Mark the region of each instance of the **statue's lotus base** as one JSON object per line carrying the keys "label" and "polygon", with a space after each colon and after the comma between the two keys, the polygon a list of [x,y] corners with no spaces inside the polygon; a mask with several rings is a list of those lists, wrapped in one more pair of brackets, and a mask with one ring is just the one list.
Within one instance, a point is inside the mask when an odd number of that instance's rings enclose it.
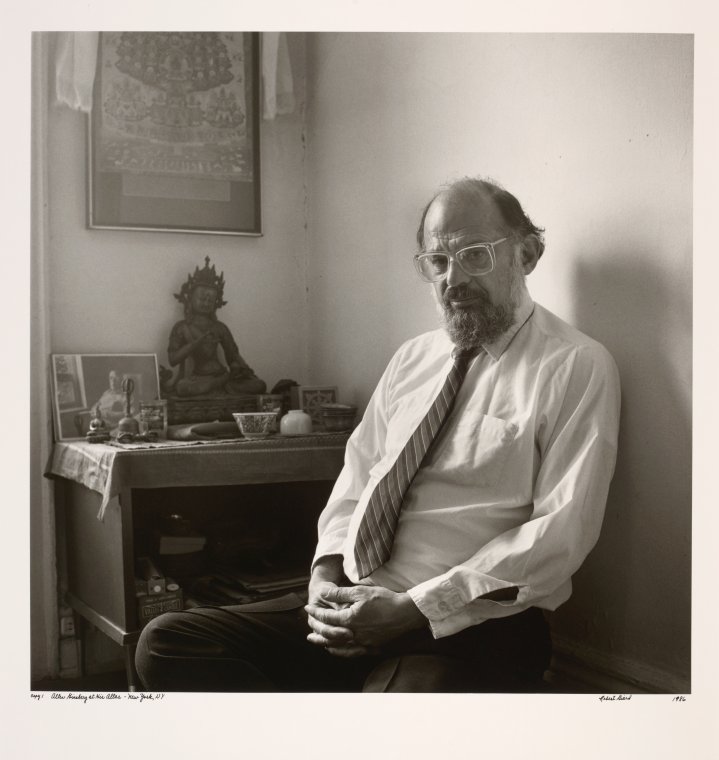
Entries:
{"label": "statue's lotus base", "polygon": [[240,412],[257,411],[258,405],[258,396],[254,394],[244,394],[240,395],[206,395],[190,397],[167,396],[168,420],[169,425],[219,421],[233,421],[232,412]]}

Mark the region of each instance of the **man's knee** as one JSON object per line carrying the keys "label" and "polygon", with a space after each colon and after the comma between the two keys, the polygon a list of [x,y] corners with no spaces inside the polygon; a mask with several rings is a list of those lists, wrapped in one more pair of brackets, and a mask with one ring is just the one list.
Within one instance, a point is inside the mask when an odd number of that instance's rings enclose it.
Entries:
{"label": "man's knee", "polygon": [[151,620],[142,630],[139,638],[137,648],[139,653],[141,649],[150,653],[156,653],[160,650],[165,649],[170,645],[173,639],[173,632],[177,631],[180,632],[185,624],[186,616],[186,612],[167,612]]}
{"label": "man's knee", "polygon": [[180,612],[168,612],[151,620],[141,631],[135,654],[135,666],[141,681],[145,688],[165,690],[164,677],[164,671],[173,661],[172,647],[168,645],[167,632],[178,626],[184,613]]}

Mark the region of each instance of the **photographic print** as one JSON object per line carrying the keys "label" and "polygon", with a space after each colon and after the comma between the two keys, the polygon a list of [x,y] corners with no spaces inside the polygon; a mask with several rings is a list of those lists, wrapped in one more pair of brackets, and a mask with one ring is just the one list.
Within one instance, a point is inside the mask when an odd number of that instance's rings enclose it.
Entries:
{"label": "photographic print", "polygon": [[52,354],[52,370],[55,436],[58,441],[82,439],[88,431],[90,421],[98,412],[111,432],[125,415],[126,407],[126,395],[122,388],[123,380],[131,378],[134,384],[131,401],[131,416],[139,418],[141,403],[155,401],[159,396],[157,358],[155,354]]}
{"label": "photographic print", "polygon": [[[157,231],[218,232],[223,226],[193,213],[204,183],[243,184],[245,174],[173,164],[196,156],[210,140],[170,142],[168,135],[196,129],[192,117],[231,123],[235,110],[228,83],[205,91],[175,88],[224,69],[224,33],[205,37],[207,57],[186,54],[183,33],[168,37],[104,36],[97,79],[99,33],[34,33],[33,38],[31,539],[32,683],[54,690],[56,681],[115,671],[112,689],[162,694],[171,709],[177,692],[216,695],[387,689],[471,693],[473,702],[519,691],[540,701],[566,693],[594,705],[593,711],[636,709],[648,697],[681,712],[701,704],[706,654],[693,635],[699,587],[693,525],[711,509],[711,496],[698,502],[692,476],[708,446],[692,446],[693,360],[713,355],[693,334],[695,72],[701,50],[684,18],[681,33],[473,32],[342,32],[262,33],[262,205],[273,213],[264,237],[161,235]],[[272,668],[253,681],[254,653],[233,651],[237,670],[212,654],[202,666],[163,637],[188,620],[182,613],[139,632],[133,561],[153,553],[157,526],[165,514],[180,515],[197,534],[253,568],[255,587],[210,582],[194,595],[201,566],[177,580],[158,552],[157,567],[200,605],[230,606],[253,595],[266,573],[305,592],[314,557],[358,598],[368,590],[400,593],[417,647],[456,647],[457,670],[437,678],[414,667],[381,670],[391,680],[329,684],[316,661],[337,662],[309,636],[330,606],[272,612],[297,622],[296,648],[271,647]],[[105,360],[96,367],[78,352],[117,351],[122,340],[176,368],[167,343],[173,283],[206,257],[238,285],[222,319],[268,390],[297,393],[294,407],[323,412],[312,437],[259,441],[182,441],[109,449],[83,443],[91,414],[123,414],[122,377],[137,371]],[[88,122],[96,145],[93,180],[118,181],[116,227],[86,228]],[[93,466],[99,455],[115,460],[122,476],[101,492],[61,464],[81,449]],[[209,409],[240,411],[229,393],[216,400],[201,392],[174,400],[211,427]],[[414,656],[381,609],[366,620],[394,657]],[[329,433],[330,412],[355,406],[361,420],[348,444]],[[194,335],[210,363],[229,363],[211,327]],[[59,438],[79,441],[53,445],[48,399],[54,399]],[[194,289],[198,313],[212,313],[212,296]],[[172,74],[164,88],[148,83],[160,68]],[[481,640],[487,630],[498,645],[517,646],[517,656]],[[50,456],[63,483],[45,479]],[[115,153],[109,128],[127,131]],[[57,354],[54,396],[46,365]],[[415,269],[413,257],[430,255],[431,266]],[[148,425],[159,430],[160,414],[148,409]],[[300,649],[309,659],[296,686]],[[190,214],[169,218],[190,197]],[[149,227],[138,228],[136,197]],[[108,184],[92,198],[113,199]],[[294,110],[278,106],[291,91]],[[107,95],[91,101],[94,84]]]}
{"label": "photographic print", "polygon": [[89,221],[90,228],[115,228],[255,235],[261,235],[259,150],[259,34],[242,32],[105,32],[101,34],[90,132]]}

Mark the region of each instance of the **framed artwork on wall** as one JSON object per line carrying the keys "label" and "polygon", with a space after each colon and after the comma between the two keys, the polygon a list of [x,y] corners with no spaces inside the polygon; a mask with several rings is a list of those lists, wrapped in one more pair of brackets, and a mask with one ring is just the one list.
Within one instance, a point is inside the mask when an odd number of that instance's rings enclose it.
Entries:
{"label": "framed artwork on wall", "polygon": [[55,438],[59,441],[82,439],[88,431],[90,421],[98,409],[109,430],[113,430],[121,418],[125,416],[126,398],[122,390],[122,381],[126,378],[132,378],[134,385],[131,402],[131,415],[139,420],[142,403],[153,402],[159,398],[159,382],[157,356],[153,354],[51,354],[51,363]]}
{"label": "framed artwork on wall", "polygon": [[89,118],[88,195],[88,227],[261,236],[260,169],[259,32],[102,32],[100,38],[92,111]]}

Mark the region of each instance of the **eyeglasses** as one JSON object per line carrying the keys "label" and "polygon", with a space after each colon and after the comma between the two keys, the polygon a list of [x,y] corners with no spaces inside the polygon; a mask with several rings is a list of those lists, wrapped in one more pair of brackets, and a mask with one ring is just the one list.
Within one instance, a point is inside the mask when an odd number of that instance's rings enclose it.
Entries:
{"label": "eyeglasses", "polygon": [[448,274],[450,262],[453,258],[466,275],[474,277],[488,274],[493,270],[496,262],[495,246],[509,239],[507,236],[496,241],[470,245],[459,250],[453,254],[441,251],[414,254],[414,263],[420,277],[426,282],[437,282],[443,280]]}

